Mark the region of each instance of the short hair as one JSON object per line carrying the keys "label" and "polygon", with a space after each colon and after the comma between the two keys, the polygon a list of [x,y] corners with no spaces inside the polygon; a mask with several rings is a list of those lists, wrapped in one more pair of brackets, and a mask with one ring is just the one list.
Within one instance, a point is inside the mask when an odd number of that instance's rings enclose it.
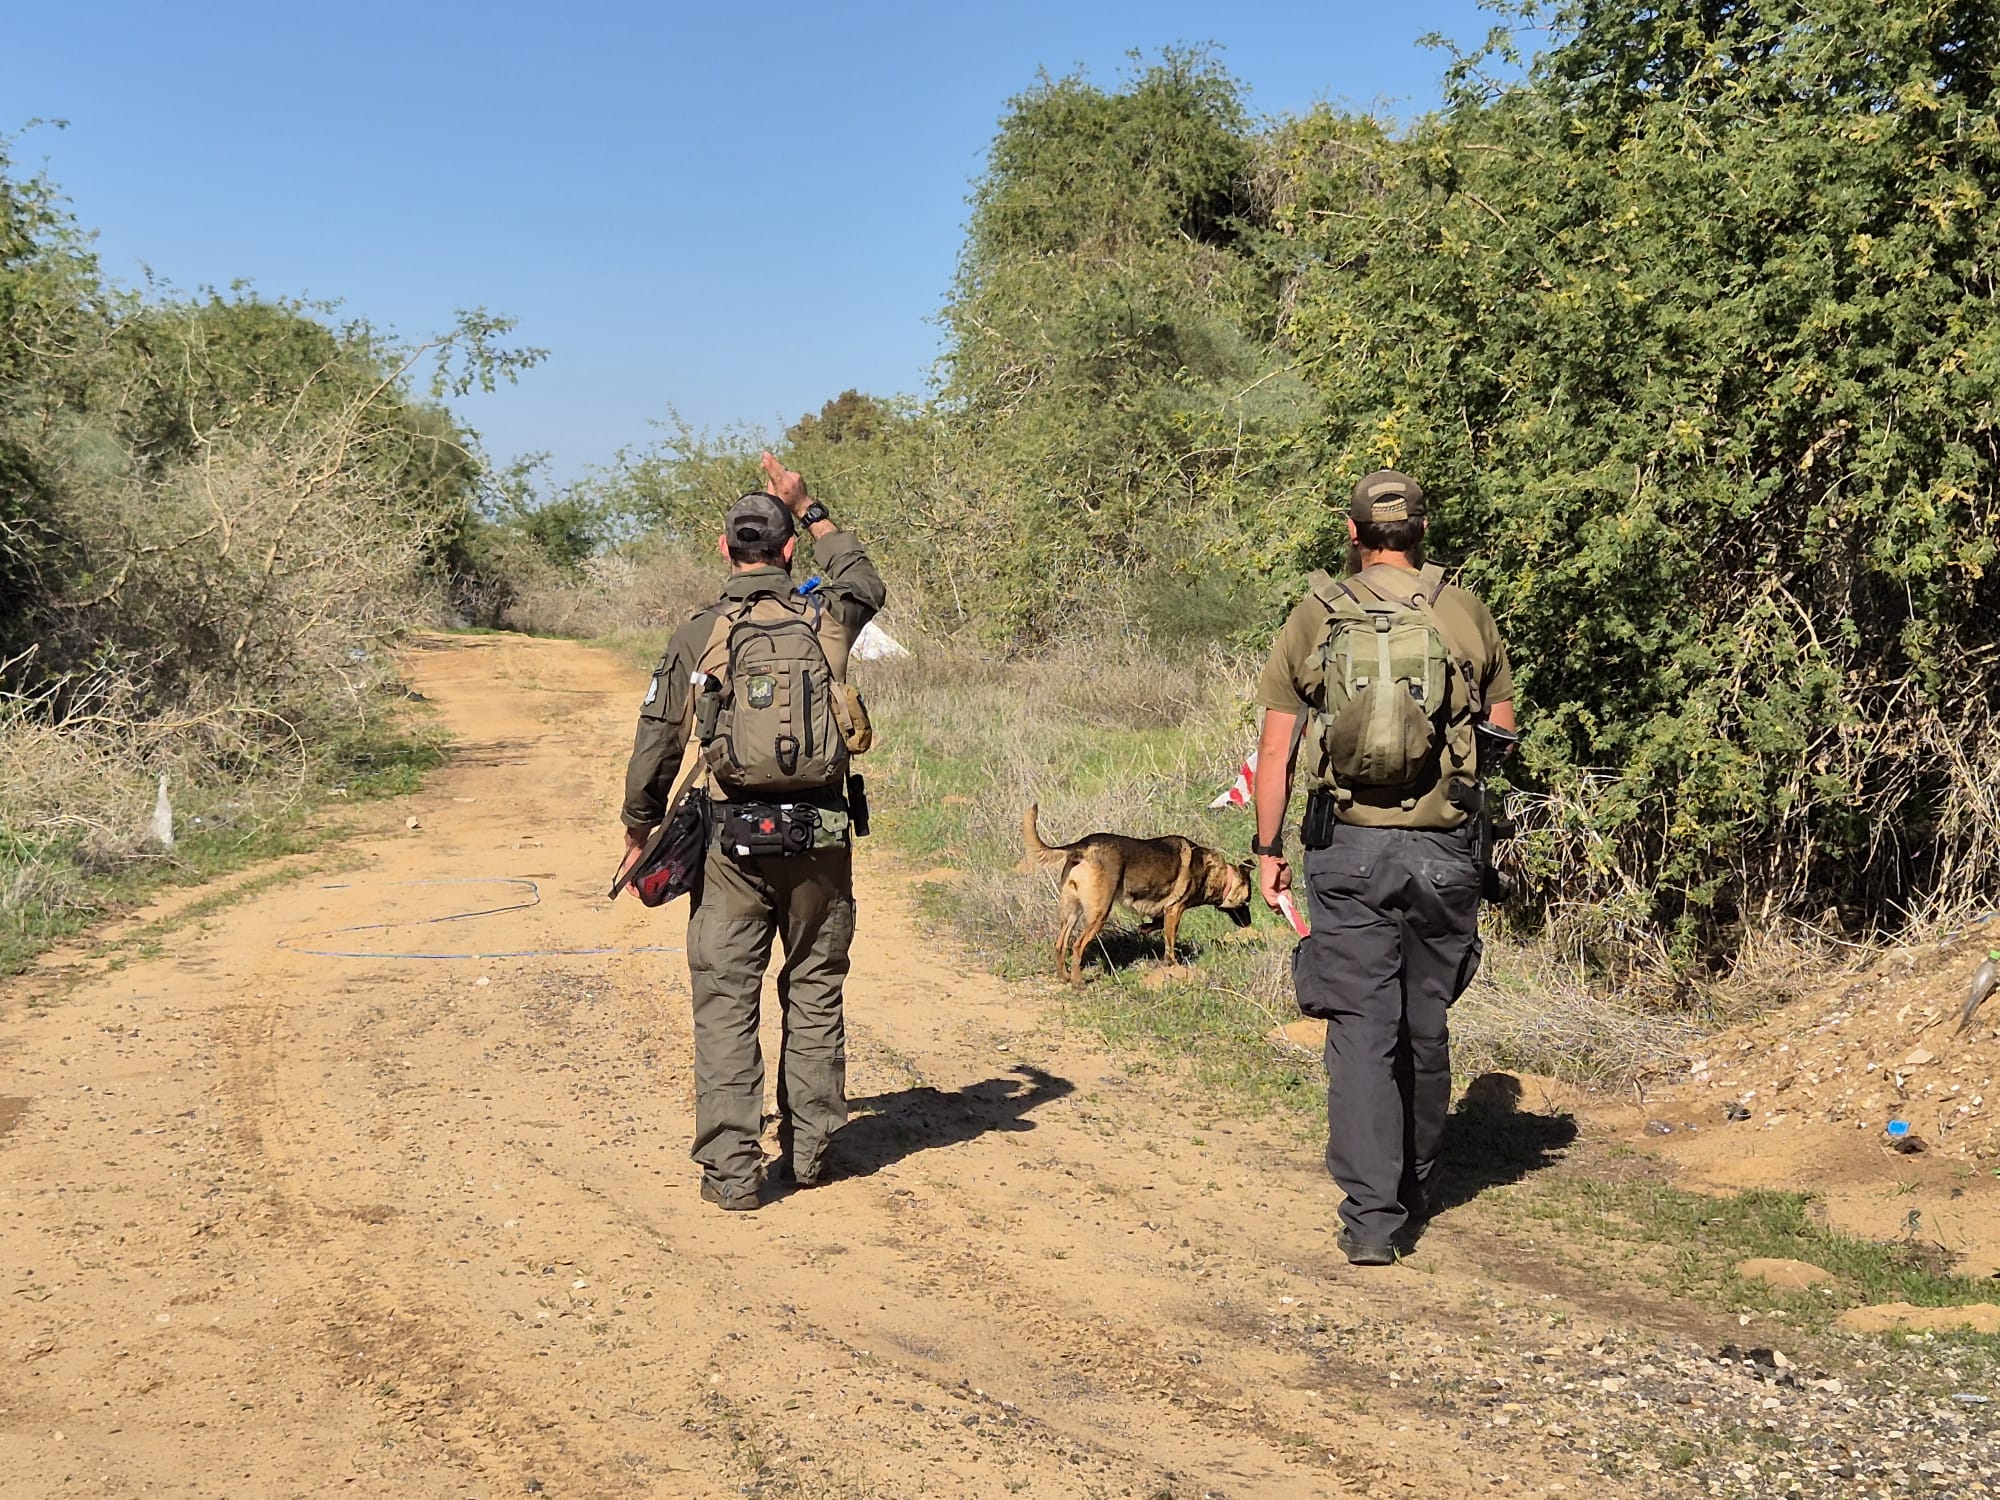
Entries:
{"label": "short hair", "polygon": [[764,540],[752,543],[739,542],[735,537],[725,535],[725,541],[729,558],[732,563],[740,565],[784,565],[786,561],[784,549],[788,539]]}
{"label": "short hair", "polygon": [[1426,523],[1420,517],[1400,520],[1356,522],[1357,543],[1365,551],[1411,554],[1422,545]]}

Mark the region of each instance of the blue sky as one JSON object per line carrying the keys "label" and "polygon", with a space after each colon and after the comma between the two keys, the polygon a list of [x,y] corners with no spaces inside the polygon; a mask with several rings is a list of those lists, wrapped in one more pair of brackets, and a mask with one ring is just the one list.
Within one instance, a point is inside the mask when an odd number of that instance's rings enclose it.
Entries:
{"label": "blue sky", "polygon": [[[460,404],[496,457],[545,450],[562,478],[653,436],[648,423],[674,409],[701,427],[741,423],[772,430],[850,386],[879,394],[925,390],[966,214],[965,198],[1008,100],[1046,70],[1116,83],[1130,50],[1213,41],[1259,115],[1299,112],[1320,99],[1409,113],[1434,104],[1443,57],[1415,44],[1428,30],[1476,40],[1489,22],[1470,0],[1410,0],[1407,4],[1026,0],[1000,7],[916,3],[614,4],[160,4],[49,0],[14,9],[0,61],[0,133],[15,134],[16,171],[47,165],[118,281],[139,283],[145,267],[183,289],[246,278],[267,293],[341,299],[348,310],[411,336],[446,327],[456,307],[484,306],[520,319],[519,339],[551,353],[518,387]],[[67,119],[67,130],[18,130],[34,117]]]}

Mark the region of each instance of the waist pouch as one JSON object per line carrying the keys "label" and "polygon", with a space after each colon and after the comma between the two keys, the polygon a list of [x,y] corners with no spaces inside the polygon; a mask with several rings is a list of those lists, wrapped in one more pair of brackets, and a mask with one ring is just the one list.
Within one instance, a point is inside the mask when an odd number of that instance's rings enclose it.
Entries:
{"label": "waist pouch", "polygon": [[850,819],[846,810],[805,803],[782,804],[732,801],[714,804],[717,824],[716,841],[725,853],[737,858],[798,854],[845,846],[849,843]]}
{"label": "waist pouch", "polygon": [[699,791],[685,793],[643,848],[639,858],[615,881],[610,894],[614,899],[621,889],[629,887],[646,907],[656,907],[690,891],[699,880],[706,851],[709,820],[709,799]]}

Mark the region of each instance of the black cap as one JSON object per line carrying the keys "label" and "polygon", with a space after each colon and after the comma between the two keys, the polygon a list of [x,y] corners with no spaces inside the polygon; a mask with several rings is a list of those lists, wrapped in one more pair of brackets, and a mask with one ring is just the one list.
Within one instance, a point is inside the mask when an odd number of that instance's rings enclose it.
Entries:
{"label": "black cap", "polygon": [[743,496],[731,506],[725,517],[725,536],[733,548],[775,550],[795,534],[793,517],[788,508],[776,497],[764,492],[754,492]]}

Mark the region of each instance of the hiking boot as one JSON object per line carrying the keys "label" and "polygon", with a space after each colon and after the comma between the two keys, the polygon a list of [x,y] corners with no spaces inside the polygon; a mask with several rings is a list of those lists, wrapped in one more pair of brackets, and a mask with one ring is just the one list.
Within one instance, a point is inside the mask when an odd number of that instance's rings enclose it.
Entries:
{"label": "hiking boot", "polygon": [[839,1172],[830,1159],[823,1159],[811,1176],[802,1176],[797,1173],[792,1159],[787,1155],[774,1160],[769,1169],[769,1178],[775,1183],[806,1189],[817,1187],[835,1179],[839,1176]]}
{"label": "hiking boot", "polygon": [[725,1194],[722,1189],[704,1175],[700,1188],[701,1200],[714,1204],[725,1211],[735,1212],[754,1211],[759,1207],[759,1186],[753,1183],[748,1189]]}
{"label": "hiking boot", "polygon": [[1383,1266],[1395,1264],[1399,1258],[1397,1248],[1391,1243],[1371,1243],[1358,1240],[1345,1227],[1337,1234],[1336,1245],[1345,1255],[1350,1264],[1360,1266]]}

